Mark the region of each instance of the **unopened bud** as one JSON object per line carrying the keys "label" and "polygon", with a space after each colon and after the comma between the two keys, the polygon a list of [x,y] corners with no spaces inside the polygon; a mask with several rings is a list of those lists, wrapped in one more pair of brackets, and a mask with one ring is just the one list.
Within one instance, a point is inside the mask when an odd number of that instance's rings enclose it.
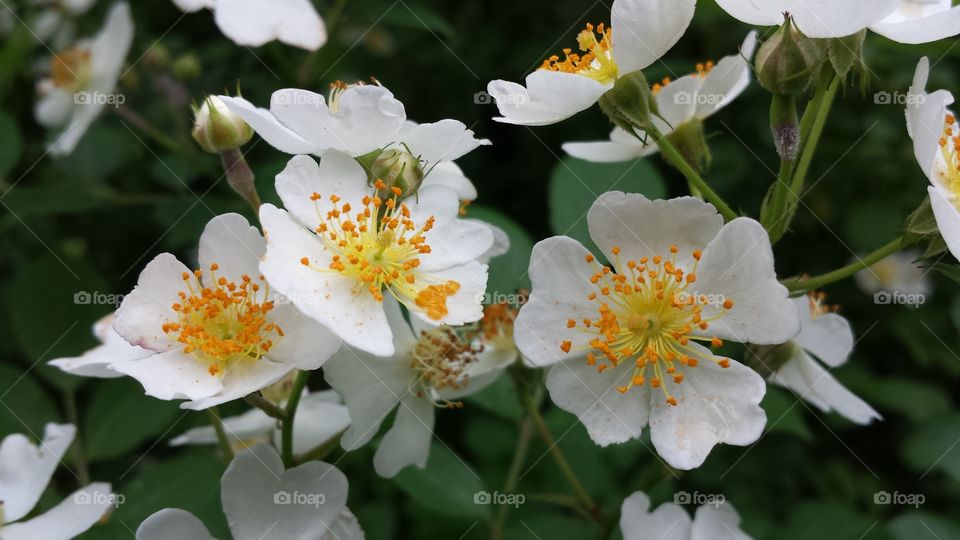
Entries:
{"label": "unopened bud", "polygon": [[400,197],[404,198],[415,193],[422,183],[425,173],[419,159],[407,149],[398,149],[376,150],[357,159],[368,172],[370,181],[374,182],[379,179],[386,185],[388,189],[395,187],[401,191]]}
{"label": "unopened bud", "polygon": [[678,125],[666,138],[681,154],[689,165],[702,172],[708,167],[711,160],[711,154],[704,135],[703,123],[700,119],[694,118]]}
{"label": "unopened bud", "polygon": [[617,78],[613,88],[606,92],[599,100],[600,107],[613,124],[632,134],[636,128],[646,131],[648,127],[652,126],[652,118],[659,115],[656,100],[642,72],[636,71]]}
{"label": "unopened bud", "polygon": [[825,55],[820,45],[815,41],[805,36],[793,25],[791,17],[787,16],[785,22],[775,34],[765,41],[756,54],[755,65],[758,80],[764,88],[776,94],[791,95],[801,94],[813,85]]}
{"label": "unopened bud", "polygon": [[177,58],[172,65],[172,71],[177,78],[183,80],[188,80],[196,78],[200,75],[202,68],[199,60],[194,54],[188,53]]}
{"label": "unopened bud", "polygon": [[229,110],[223,102],[217,96],[208,96],[199,109],[195,109],[195,122],[192,135],[196,142],[206,151],[210,153],[219,154],[239,148],[251,140],[254,132],[241,118]]}

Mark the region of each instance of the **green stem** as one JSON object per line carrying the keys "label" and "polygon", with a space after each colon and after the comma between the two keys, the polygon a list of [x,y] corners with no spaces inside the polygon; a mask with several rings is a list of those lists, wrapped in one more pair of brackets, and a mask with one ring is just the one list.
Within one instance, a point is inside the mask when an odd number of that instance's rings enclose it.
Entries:
{"label": "green stem", "polygon": [[215,406],[208,409],[208,414],[217,436],[219,444],[224,455],[225,460],[229,463],[234,457],[234,452],[223,425],[219,412]]}
{"label": "green stem", "polygon": [[87,486],[90,482],[90,475],[85,453],[79,428],[79,421],[75,391],[73,388],[67,388],[64,393],[64,403],[66,416],[69,423],[77,427],[78,433],[72,446],[72,462],[75,469],[80,486]]}
{"label": "green stem", "polygon": [[155,141],[170,150],[177,153],[182,151],[181,145],[158,129],[151,124],[148,120],[125,105],[121,105],[113,109],[121,118],[126,120],[138,128]]}
{"label": "green stem", "polygon": [[660,131],[651,126],[647,132],[655,141],[666,159],[683,174],[692,187],[700,191],[705,199],[716,207],[719,212],[728,221],[735,218],[739,215],[715,192],[684,158],[681,153],[677,150]]}
{"label": "green stem", "polygon": [[772,244],[777,242],[782,236],[789,225],[789,221],[787,212],[788,202],[788,195],[790,190],[791,178],[794,167],[795,161],[785,159],[781,159],[780,167],[772,196],[771,207],[766,215],[768,214],[770,222],[766,224],[770,238]]}
{"label": "green stem", "polygon": [[288,468],[294,465],[293,446],[293,433],[295,417],[303,391],[306,385],[309,375],[309,371],[300,371],[295,378],[291,392],[286,405],[286,418],[282,424],[282,431],[281,435],[282,445],[282,455],[284,464]]}
{"label": "green stem", "polygon": [[[821,79],[826,84],[820,84],[801,122],[801,132],[804,136],[800,155],[793,173],[791,184],[791,191],[793,195],[787,202],[787,212],[788,220],[792,218],[802,192],[810,166],[828,117],[840,83],[840,79],[832,75]],[[803,132],[804,125],[807,121],[808,114],[812,114],[808,134]]]}
{"label": "green stem", "polygon": [[281,421],[286,420],[287,414],[285,410],[267,399],[259,392],[255,392],[246,396],[244,398],[247,403],[263,411],[269,416]]}
{"label": "green stem", "polygon": [[788,290],[792,292],[800,292],[814,290],[848,277],[872,265],[909,244],[901,236],[866,256],[853,263],[833,271],[810,278],[793,280],[784,283]]}
{"label": "green stem", "polygon": [[[533,431],[532,421],[528,416],[519,422],[519,433],[505,484],[502,492],[510,494],[514,492],[518,483],[520,474],[528,452]],[[497,510],[496,516],[491,528],[491,540],[500,540],[503,536],[503,530],[509,513],[510,505],[500,505]]]}

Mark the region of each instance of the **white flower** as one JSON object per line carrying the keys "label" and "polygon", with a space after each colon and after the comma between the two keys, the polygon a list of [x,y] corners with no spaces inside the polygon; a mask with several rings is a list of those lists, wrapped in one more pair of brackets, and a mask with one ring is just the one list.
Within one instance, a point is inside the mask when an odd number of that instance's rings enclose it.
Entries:
{"label": "white flower", "polygon": [[310,0],[174,0],[175,4],[184,12],[194,12],[204,8],[214,11],[214,19],[221,32],[238,45],[258,47],[275,40],[294,46],[309,50],[318,50],[327,40],[327,32],[324,24]]}
{"label": "white flower", "polygon": [[144,386],[147,394],[164,400],[189,399],[182,407],[198,410],[236,399],[272,384],[295,369],[310,370],[319,368],[339,346],[339,340],[325,329],[278,296],[256,268],[266,249],[264,237],[239,214],[225,214],[211,220],[200,237],[199,259],[202,269],[191,272],[171,254],[161,254],[148,264],[139,277],[138,286],[123,300],[113,328],[130,343],[152,350],[154,355],[142,359],[114,362],[110,368],[135,378]]}
{"label": "white flower", "polygon": [[120,1],[111,8],[104,26],[95,38],[78,41],[73,48],[57,53],[51,60],[50,77],[37,84],[41,98],[34,109],[37,122],[48,128],[63,128],[49,148],[52,155],[70,154],[92,123],[111,99],[118,99],[113,94],[125,59],[133,40],[133,25],[128,4]]}
{"label": "white flower", "polygon": [[880,21],[870,26],[871,30],[890,39],[901,43],[912,44],[926,43],[957,35],[960,31],[960,6],[954,6],[951,0],[901,0],[895,11]]}
{"label": "white flower", "polygon": [[854,278],[857,285],[867,294],[874,294],[878,292],[895,293],[906,295],[919,295],[925,297],[932,292],[932,284],[927,271],[913,263],[920,258],[920,253],[915,250],[906,250],[894,253],[855,274]]}
{"label": "white flower", "polygon": [[[350,425],[350,417],[339,396],[334,391],[324,391],[304,395],[299,403],[294,422],[293,452],[297,454],[301,454],[329,441],[345,430]],[[236,448],[244,448],[255,444],[271,442],[279,447],[281,436],[279,422],[259,409],[252,409],[241,415],[223,419],[223,425],[232,445]],[[219,442],[213,426],[203,426],[190,429],[170,442],[171,446],[192,445],[215,445]]]}
{"label": "white flower", "polygon": [[[745,90],[749,84],[751,69],[750,63],[756,44],[756,32],[751,32],[744,41],[738,54],[724,57],[715,67],[712,62],[697,65],[697,73],[684,76],[674,81],[667,79],[653,86],[653,90],[661,117],[651,119],[662,134],[668,135],[691,122],[701,122],[731,102]],[[637,131],[637,138],[617,126],[611,133],[609,141],[567,143],[562,146],[568,154],[581,159],[598,162],[614,162],[630,160],[646,156],[658,151],[657,145],[650,139],[646,144],[641,140],[648,139],[642,131]]]}
{"label": "white flower", "polygon": [[740,517],[731,503],[723,502],[703,505],[697,508],[693,520],[683,508],[673,503],[664,503],[651,513],[649,496],[642,492],[636,492],[623,501],[621,510],[620,525],[624,540],[747,540],[751,538],[740,529]]}
{"label": "white flower", "polygon": [[882,20],[893,12],[902,1],[900,0],[718,0],[718,4],[733,17],[745,23],[760,26],[777,26],[783,24],[785,15],[789,14],[800,31],[807,36],[813,38],[837,38],[852,35]]}
{"label": "white flower", "polygon": [[97,321],[93,327],[93,333],[101,344],[77,357],[61,358],[50,361],[49,364],[57,367],[67,373],[79,376],[102,378],[111,378],[122,377],[123,374],[110,369],[109,365],[117,362],[142,359],[153,354],[152,351],[130,344],[114,330],[113,325],[115,318],[115,313],[111,313]]}
{"label": "white flower", "polygon": [[458,219],[459,201],[455,192],[439,185],[422,188],[417,195],[404,201],[378,181],[372,187],[362,167],[348,155],[337,151],[324,151],[319,166],[313,158],[303,155],[294,157],[277,177],[276,189],[287,210],[264,204],[259,214],[267,236],[267,253],[260,270],[277,290],[291,299],[303,312],[323,324],[350,345],[381,356],[393,355],[391,333],[382,303],[385,297],[396,297],[418,318],[433,324],[458,325],[480,319],[487,278],[487,266],[476,261],[490,249],[494,242],[492,230],[480,222]]}
{"label": "white flower", "polygon": [[960,184],[960,127],[955,116],[946,108],[954,102],[954,96],[944,89],[928,94],[925,89],[929,73],[929,61],[925,56],[918,64],[912,85],[909,90],[906,111],[907,129],[913,141],[914,153],[922,170],[929,180],[928,192],[938,228],[951,253],[960,259]]}
{"label": "white flower", "polygon": [[9,435],[0,442],[0,537],[4,540],[67,540],[80,535],[101,519],[116,500],[109,484],[95,483],[75,492],[47,512],[26,521],[16,522],[31,512],[41,497],[60,462],[75,437],[76,429],[73,425],[46,424],[44,438],[39,447],[30,442],[28,438],[20,434]]}
{"label": "white flower", "polygon": [[349,84],[333,83],[329,100],[320,94],[300,89],[282,89],[273,93],[269,110],[258,108],[241,97],[219,96],[228,107],[242,118],[269,144],[286,153],[320,155],[328,149],[340,150],[356,158],[384,150],[406,150],[420,161],[420,166],[424,174],[423,186],[445,185],[454,189],[462,200],[476,199],[476,189],[453,161],[481,146],[490,144],[489,140],[479,139],[462,122],[446,119],[433,123],[418,124],[408,120],[403,104],[386,88],[378,84]]}
{"label": "white flower", "polygon": [[[234,540],[280,540],[303,539],[332,540],[362,540],[365,536],[356,519],[346,506],[348,487],[347,477],[335,466],[314,460],[286,471],[276,450],[266,445],[259,445],[236,455],[221,479],[221,501]],[[146,519],[136,531],[136,540],[214,540],[201,521],[191,513],[178,509],[168,508],[155,513]]]}
{"label": "white flower", "polygon": [[488,92],[495,100],[502,116],[494,119],[502,122],[524,125],[546,125],[556,123],[590,107],[606,92],[612,88],[617,78],[644,69],[656,61],[674,45],[684,33],[693,17],[696,0],[615,0],[612,6],[610,27],[589,25],[577,36],[579,54],[565,49],[563,59],[555,55],[545,60],[541,67],[526,77],[525,85],[496,79],[488,84]]}
{"label": "white flower", "polygon": [[854,338],[849,322],[841,316],[826,310],[821,304],[821,299],[813,296],[804,296],[792,300],[799,314],[801,330],[792,340],[792,353],[789,359],[771,378],[772,382],[790,389],[803,399],[826,412],[834,411],[854,422],[863,425],[881,417],[874,409],[839,383],[814,357],[831,369],[845,364],[853,348]]}
{"label": "white flower", "polygon": [[392,477],[409,464],[424,467],[428,459],[436,407],[456,407],[452,400],[477,392],[494,381],[496,376],[516,358],[516,352],[498,350],[493,342],[477,341],[450,327],[428,328],[412,320],[413,329],[405,320],[397,302],[387,299],[383,304],[393,332],[395,355],[386,358],[375,356],[353,347],[344,347],[324,367],[324,374],[327,381],[344,399],[349,410],[351,425],[340,440],[343,448],[349,451],[355,450],[371,440],[390,411],[397,409],[395,421],[380,443],[374,458],[374,468],[381,476]]}
{"label": "white flower", "polygon": [[762,377],[746,366],[712,352],[703,345],[719,346],[722,339],[759,344],[780,344],[792,338],[800,328],[796,312],[776,278],[769,238],[759,222],[740,217],[725,224],[712,205],[691,197],[651,201],[642,195],[610,192],[600,196],[587,214],[590,234],[612,266],[603,266],[578,241],[562,236],[540,241],[532,251],[530,269],[533,292],[516,319],[515,340],[524,358],[534,366],[551,366],[546,385],[555,404],[579,417],[595,443],[604,446],[639,437],[644,426],[650,424],[652,441],[661,456],[675,468],[690,469],[699,466],[716,443],[747,445],[757,440],[767,419],[759,404],[766,390]]}

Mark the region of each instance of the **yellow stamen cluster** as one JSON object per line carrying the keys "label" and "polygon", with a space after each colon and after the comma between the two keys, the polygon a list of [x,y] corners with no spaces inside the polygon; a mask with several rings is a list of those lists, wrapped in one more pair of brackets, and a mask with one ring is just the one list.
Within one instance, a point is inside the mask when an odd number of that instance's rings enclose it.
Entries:
{"label": "yellow stamen cluster", "polygon": [[543,61],[541,69],[577,74],[589,77],[603,84],[613,83],[618,75],[618,69],[613,57],[612,44],[612,30],[601,23],[596,29],[593,24],[587,24],[585,29],[579,33],[577,38],[579,50],[584,54],[575,53],[570,47],[563,50],[564,58],[554,55]]}
{"label": "yellow stamen cluster", "polygon": [[[711,72],[714,67],[714,63],[711,60],[704,63],[698,63],[695,67],[696,71],[695,75],[704,78]],[[658,94],[661,90],[670,84],[672,80],[669,76],[665,77],[658,83],[653,83],[651,90],[654,95]]]}
{"label": "yellow stamen cluster", "polygon": [[945,118],[945,125],[943,134],[939,140],[942,155],[945,165],[943,180],[944,187],[955,197],[960,196],[960,134],[957,127],[956,118],[953,114],[947,114]]}
{"label": "yellow stamen cluster", "polygon": [[50,68],[51,72],[50,77],[53,85],[59,88],[70,90],[76,90],[85,86],[89,80],[91,67],[91,52],[89,48],[83,47],[75,47],[53,55]]}
{"label": "yellow stamen cluster", "polygon": [[810,313],[812,318],[816,319],[820,316],[837,311],[837,306],[832,306],[825,303],[826,297],[826,293],[822,292],[810,291],[807,296]]}
{"label": "yellow stamen cluster", "polygon": [[212,264],[209,269],[209,286],[196,286],[194,279],[201,280],[202,270],[197,270],[192,274],[186,272],[181,276],[188,290],[179,292],[180,301],[171,306],[178,315],[178,321],[163,324],[162,329],[164,333],[184,346],[183,350],[208,366],[208,372],[213,376],[219,375],[237,361],[256,361],[268,353],[274,344],[274,340],[284,336],[283,330],[266,316],[274,307],[273,302],[268,300],[269,288],[262,275],[255,280],[244,274],[239,284],[217,276],[218,264]]}
{"label": "yellow stamen cluster", "polygon": [[428,396],[435,405],[448,408],[461,408],[463,403],[450,401],[441,397],[438,392],[444,390],[459,390],[464,388],[470,383],[465,373],[466,369],[477,360],[477,354],[482,352],[482,346],[476,346],[467,338],[460,337],[452,328],[443,326],[429,331],[423,330],[411,354],[411,367],[418,372],[419,396]]}
{"label": "yellow stamen cluster", "polygon": [[[634,368],[629,382],[617,390],[624,394],[634,387],[649,383],[652,388],[662,388],[667,404],[677,405],[666,384],[668,378],[676,385],[683,381],[684,375],[679,366],[696,367],[697,363],[690,341],[701,341],[716,347],[723,345],[721,340],[704,336],[711,323],[733,308],[733,300],[727,299],[718,302],[723,309],[711,317],[703,316],[703,307],[712,301],[709,297],[691,292],[690,288],[696,281],[696,269],[702,254],[698,249],[691,253],[694,263],[688,272],[675,263],[679,248],[671,245],[669,258],[660,255],[632,260],[620,261],[620,247],[613,247],[614,266],[622,271],[616,274],[610,267],[599,265],[591,254],[584,261],[594,269],[590,281],[595,289],[587,298],[597,306],[596,318],[570,319],[566,322],[567,328],[575,328],[590,335],[586,357],[587,363],[602,372],[625,361],[633,361]],[[560,350],[569,353],[574,343],[566,340],[560,343]],[[712,358],[721,367],[729,367],[729,361],[723,358]]]}
{"label": "yellow stamen cluster", "polygon": [[357,280],[357,291],[366,289],[377,301],[383,301],[385,289],[404,303],[412,302],[434,320],[440,320],[448,314],[447,299],[459,291],[461,285],[455,281],[438,282],[419,272],[420,256],[431,253],[431,248],[424,236],[434,227],[435,217],[431,216],[421,225],[414,224],[410,210],[400,199],[401,191],[397,186],[389,188],[379,179],[374,185],[377,193],[363,197],[361,209],[354,209],[349,202],[344,202],[336,195],[329,195],[330,209],[324,212],[320,209],[321,194],[313,193],[310,198],[315,204],[321,224],[314,230],[333,257],[327,268],[317,266],[307,257],[300,258],[300,264],[319,271],[333,271]]}
{"label": "yellow stamen cluster", "polygon": [[[360,86],[364,86],[368,83],[359,80],[353,83],[347,83],[341,80],[338,80],[331,83],[327,99],[327,105],[330,111],[334,113],[338,112],[340,108],[340,101],[343,93],[350,88]],[[372,85],[380,86],[380,82],[375,78],[371,76],[370,81]]]}

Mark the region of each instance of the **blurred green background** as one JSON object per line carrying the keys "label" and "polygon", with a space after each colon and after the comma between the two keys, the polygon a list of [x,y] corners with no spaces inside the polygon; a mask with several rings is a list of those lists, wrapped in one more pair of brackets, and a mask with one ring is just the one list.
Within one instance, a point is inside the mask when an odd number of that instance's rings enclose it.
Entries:
{"label": "blurred green background", "polygon": [[[213,215],[231,210],[253,217],[222,180],[218,158],[201,153],[189,138],[190,100],[242,86],[244,97],[265,106],[273,89],[295,86],[325,92],[332,81],[377,78],[405,103],[409,118],[423,122],[455,117],[494,142],[459,161],[481,193],[469,214],[502,225],[514,238],[511,253],[493,263],[491,291],[505,294],[528,284],[523,276],[532,242],[560,232],[584,239],[582,215],[596,194],[612,188],[660,197],[685,194],[685,181],[656,156],[636,164],[600,166],[571,160],[559,148],[564,141],[604,138],[610,127],[596,107],[556,126],[530,129],[494,123],[495,108],[474,98],[492,78],[520,80],[545,57],[573,44],[585,22],[607,22],[610,4],[601,1],[347,0],[330,42],[316,55],[276,43],[255,49],[238,47],[219,34],[208,11],[184,16],[170,1],[133,2],[136,36],[120,88],[129,107],[174,140],[179,149],[165,147],[109,109],[70,157],[55,160],[43,154],[48,135],[33,120],[37,66],[50,54],[16,18],[9,20],[0,50],[0,332],[0,433],[40,434],[45,422],[77,422],[91,478],[111,482],[127,500],[108,521],[82,538],[128,538],[146,516],[169,505],[194,511],[220,539],[228,537],[218,495],[223,464],[213,449],[171,449],[168,440],[207,418],[147,397],[133,380],[81,380],[45,366],[53,358],[76,355],[95,345],[89,326],[113,306],[75,304],[77,292],[126,293],[147,261],[164,250],[193,262],[199,231]],[[960,412],[955,394],[960,375],[960,303],[954,301],[957,284],[934,272],[935,291],[920,308],[876,304],[849,279],[828,287],[829,302],[839,304],[861,338],[849,363],[833,373],[883,414],[885,420],[865,428],[816,410],[780,388],[769,387],[767,433],[752,447],[717,447],[702,468],[674,476],[664,469],[645,440],[603,449],[595,447],[575,418],[546,402],[546,418],[573,466],[609,516],[632,491],[647,490],[657,505],[680,491],[722,494],[738,508],[744,529],[758,539],[960,539]],[[788,236],[775,248],[780,276],[828,271],[891,240],[924,197],[927,182],[914,159],[901,105],[875,105],[873,91],[905,92],[918,59],[927,54],[934,64],[930,87],[960,91],[960,49],[955,38],[924,46],[903,46],[870,34],[864,52],[871,74],[866,97],[851,83],[837,100],[809,178],[811,188]],[[519,411],[507,377],[459,410],[440,413],[429,466],[383,481],[371,470],[372,447],[328,458],[350,477],[350,504],[370,538],[487,538],[492,507],[472,504],[474,492],[501,490],[513,450]],[[778,166],[767,125],[768,95],[756,85],[706,124],[713,160],[706,179],[735,206],[754,216]],[[599,538],[602,529],[540,496],[568,492],[543,444],[535,438],[518,489],[528,502],[509,514],[507,538]],[[702,0],[691,29],[647,78],[692,71],[697,62],[734,53],[749,29]],[[248,158],[265,201],[276,201],[271,180],[288,158],[255,138]],[[75,477],[61,470],[39,508],[47,508],[77,487]],[[920,507],[874,503],[876,492],[924,495]],[[109,4],[103,0],[78,22],[83,36],[96,31]],[[34,7],[5,1],[1,7],[28,21]],[[334,1],[316,1],[322,16],[335,9]],[[243,404],[232,404],[223,413],[242,412]]]}

